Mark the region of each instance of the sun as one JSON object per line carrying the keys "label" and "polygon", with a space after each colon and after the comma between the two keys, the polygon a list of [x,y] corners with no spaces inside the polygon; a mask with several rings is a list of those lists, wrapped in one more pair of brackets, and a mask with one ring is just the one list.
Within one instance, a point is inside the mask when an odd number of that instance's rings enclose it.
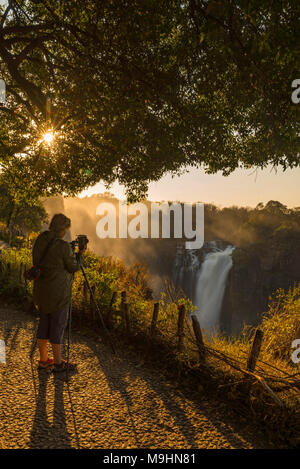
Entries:
{"label": "sun", "polygon": [[45,142],[49,145],[51,144],[54,138],[54,136],[53,131],[50,130],[46,132],[43,136],[43,138],[44,142]]}

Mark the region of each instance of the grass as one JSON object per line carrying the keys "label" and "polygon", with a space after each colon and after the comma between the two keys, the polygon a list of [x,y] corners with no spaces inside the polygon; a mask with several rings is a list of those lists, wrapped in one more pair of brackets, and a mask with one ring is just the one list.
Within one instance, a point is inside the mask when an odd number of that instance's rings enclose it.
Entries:
{"label": "grass", "polygon": [[268,312],[264,315],[261,326],[264,333],[264,351],[269,353],[274,357],[283,358],[289,360],[291,355],[291,344],[296,339],[300,339],[300,283],[291,288],[286,292],[282,289],[278,290],[270,302]]}

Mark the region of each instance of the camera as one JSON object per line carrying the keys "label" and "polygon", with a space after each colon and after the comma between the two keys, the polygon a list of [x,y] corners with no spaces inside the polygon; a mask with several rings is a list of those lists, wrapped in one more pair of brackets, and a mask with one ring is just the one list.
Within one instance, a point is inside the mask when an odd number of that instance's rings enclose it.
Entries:
{"label": "camera", "polygon": [[86,235],[78,235],[75,240],[71,242],[71,245],[74,252],[76,246],[78,246],[79,251],[84,251],[82,250],[86,249],[87,245],[89,242],[89,240]]}

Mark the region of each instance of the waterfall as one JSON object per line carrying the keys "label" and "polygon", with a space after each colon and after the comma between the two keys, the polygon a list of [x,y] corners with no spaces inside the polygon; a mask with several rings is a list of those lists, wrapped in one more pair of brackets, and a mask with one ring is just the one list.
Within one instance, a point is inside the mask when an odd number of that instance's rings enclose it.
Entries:
{"label": "waterfall", "polygon": [[188,297],[193,300],[195,288],[196,274],[200,267],[198,255],[198,250],[185,250],[184,245],[178,245],[176,256],[173,273],[173,277],[174,285],[178,288],[182,288]]}
{"label": "waterfall", "polygon": [[234,248],[233,246],[227,246],[225,249],[207,253],[205,258],[197,275],[196,288],[194,298],[194,303],[198,310],[196,313],[199,318],[200,324],[206,331],[210,332],[214,329],[217,329],[219,324],[221,308],[228,274],[232,266],[232,259],[231,255]]}
{"label": "waterfall", "polygon": [[173,278],[176,288],[181,287],[190,298],[197,309],[195,312],[199,319],[201,327],[208,332],[218,329],[224,293],[228,274],[232,266],[232,253],[235,247],[229,246],[219,248],[216,242],[208,242],[203,249],[203,261],[199,260],[199,250],[184,250],[183,246],[178,247],[174,268]]}

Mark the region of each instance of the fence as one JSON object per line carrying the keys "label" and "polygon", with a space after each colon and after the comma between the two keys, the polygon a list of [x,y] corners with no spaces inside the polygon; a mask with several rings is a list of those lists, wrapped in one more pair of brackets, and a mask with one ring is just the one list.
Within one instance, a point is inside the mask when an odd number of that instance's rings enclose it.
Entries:
{"label": "fence", "polygon": [[[276,405],[282,408],[287,404],[277,394],[291,390],[300,390],[300,382],[298,378],[298,372],[294,375],[289,375],[283,370],[281,370],[270,363],[262,362],[264,370],[260,369],[256,370],[263,341],[263,331],[258,328],[255,330],[249,352],[243,361],[239,360],[232,356],[219,351],[209,345],[209,343],[205,343],[202,333],[201,326],[198,317],[193,314],[188,318],[183,304],[178,304],[178,310],[176,340],[176,349],[178,353],[184,352],[186,344],[194,346],[197,351],[199,364],[202,365],[211,357],[224,363],[240,373],[244,376],[244,380],[249,384],[256,382],[260,385]],[[116,317],[120,318],[123,323],[124,329],[129,337],[133,332],[133,327],[130,314],[130,306],[127,301],[127,295],[126,291],[116,292],[112,294],[110,304],[104,316],[105,322],[111,331],[114,326],[114,321]],[[147,333],[152,340],[159,333],[159,323],[160,305],[156,301],[153,305],[152,317],[149,329]],[[119,310],[114,306],[117,302],[118,294],[121,298]],[[89,304],[88,298],[85,298],[86,304]],[[271,370],[276,370],[277,374],[273,374]],[[271,384],[276,390],[276,394],[271,387]],[[92,312],[90,317],[94,317]],[[265,371],[269,368],[271,371]]]}

